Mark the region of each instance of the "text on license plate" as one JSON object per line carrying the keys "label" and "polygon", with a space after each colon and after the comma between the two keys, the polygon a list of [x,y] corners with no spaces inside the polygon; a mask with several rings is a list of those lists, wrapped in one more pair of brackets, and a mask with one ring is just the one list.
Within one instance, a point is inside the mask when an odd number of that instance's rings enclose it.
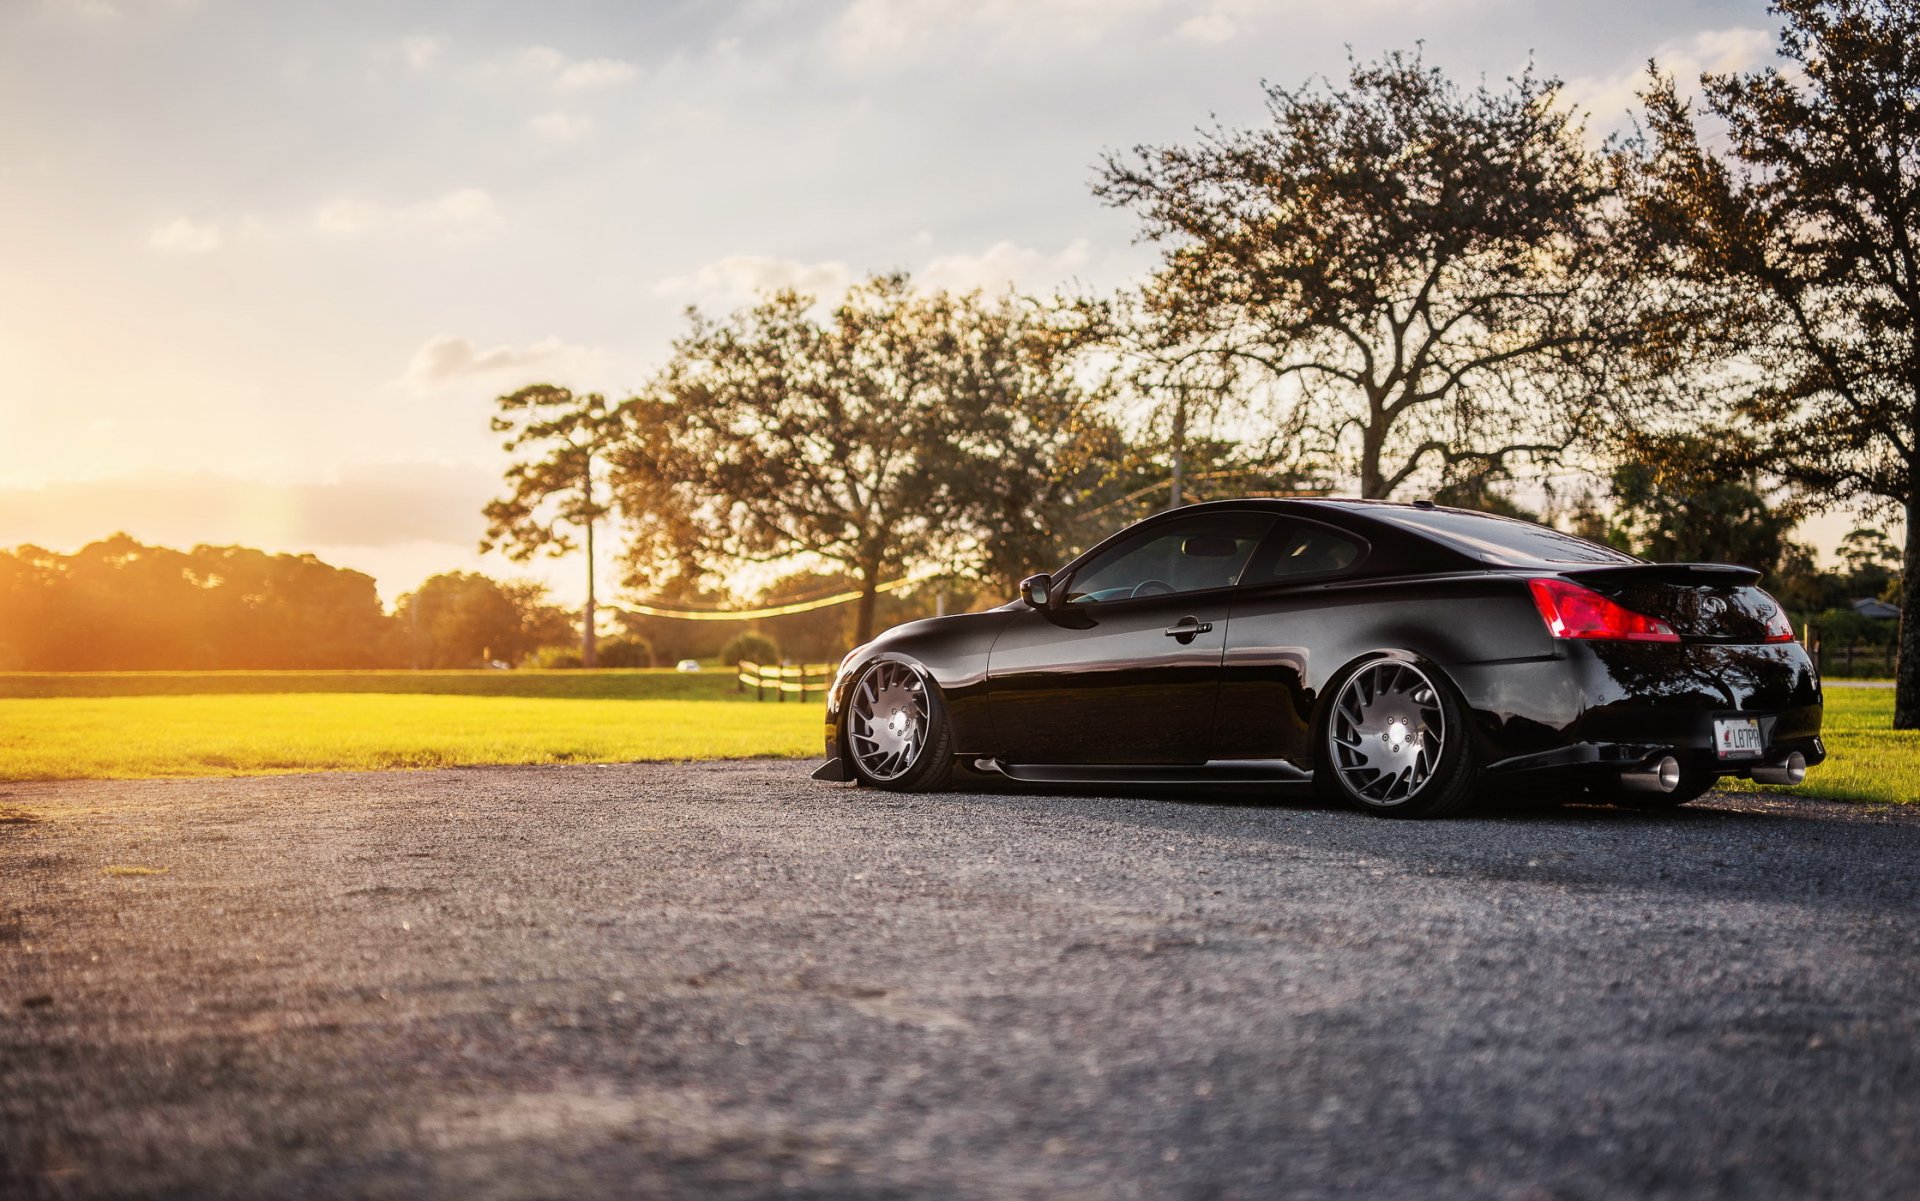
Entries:
{"label": "text on license plate", "polygon": [[1764,747],[1758,719],[1741,719],[1720,719],[1714,721],[1714,737],[1718,758],[1723,759],[1757,757],[1763,753]]}

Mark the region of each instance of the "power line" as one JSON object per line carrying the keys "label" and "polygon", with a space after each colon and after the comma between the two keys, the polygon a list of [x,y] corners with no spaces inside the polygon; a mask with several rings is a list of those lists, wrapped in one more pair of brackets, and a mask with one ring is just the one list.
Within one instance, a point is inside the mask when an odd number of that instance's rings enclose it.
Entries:
{"label": "power line", "polygon": [[[855,589],[815,599],[761,608],[737,610],[672,609],[645,603],[638,603],[618,607],[620,612],[667,619],[698,621],[741,621],[797,614],[846,603],[860,598],[863,591]],[[875,588],[876,593],[890,593],[930,578],[929,573],[919,573],[882,583]]]}

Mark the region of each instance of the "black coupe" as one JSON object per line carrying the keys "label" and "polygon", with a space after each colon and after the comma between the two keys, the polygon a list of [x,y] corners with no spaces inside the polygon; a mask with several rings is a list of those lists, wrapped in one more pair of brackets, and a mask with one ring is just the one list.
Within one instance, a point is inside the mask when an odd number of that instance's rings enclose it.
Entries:
{"label": "black coupe", "polygon": [[1823,759],[1821,683],[1782,610],[1744,566],[1651,563],[1538,524],[1434,505],[1316,499],[1255,499],[1198,504],[1156,516],[1117,533],[1056,572],[1023,581],[1019,600],[989,611],[924,620],[893,629],[847,655],[828,697],[825,764],[814,776],[903,791],[943,788],[957,768],[1043,783],[1300,782],[1375,814],[1438,815],[1457,812],[1495,781],[1581,787],[1628,804],[1675,806],[1702,795],[1721,775],[1792,784]]}

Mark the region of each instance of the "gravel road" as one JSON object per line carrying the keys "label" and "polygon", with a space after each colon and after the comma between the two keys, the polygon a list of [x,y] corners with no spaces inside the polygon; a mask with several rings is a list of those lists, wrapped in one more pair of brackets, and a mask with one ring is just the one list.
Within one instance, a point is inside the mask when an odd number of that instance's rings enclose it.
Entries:
{"label": "gravel road", "polygon": [[1920,1195],[1920,811],[1731,796],[1663,816],[1594,807],[1503,808],[1454,821],[1410,823],[1245,796],[962,793],[902,798],[809,782],[800,763],[746,762],[0,787],[0,1196],[1094,1198],[1871,1198]]}

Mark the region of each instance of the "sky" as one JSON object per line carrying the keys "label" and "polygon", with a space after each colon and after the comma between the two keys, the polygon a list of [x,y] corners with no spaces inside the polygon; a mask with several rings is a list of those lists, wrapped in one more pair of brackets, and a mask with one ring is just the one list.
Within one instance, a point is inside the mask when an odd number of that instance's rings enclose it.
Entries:
{"label": "sky", "polygon": [[488,425],[493,396],[537,380],[624,396],[664,359],[690,304],[723,311],[774,285],[832,292],[868,272],[906,268],[930,286],[1107,290],[1144,276],[1157,259],[1128,213],[1103,207],[1090,188],[1102,152],[1187,138],[1198,125],[1258,121],[1264,80],[1291,85],[1415,43],[1456,78],[1497,82],[1534,61],[1605,129],[1622,124],[1649,56],[1680,76],[1758,66],[1772,54],[1765,0],[1192,0],[480,0],[462,4],[385,0],[0,0],[0,543],[71,549],[117,530],[164,544],[234,543],[305,552],[374,574],[389,601],[435,571],[462,569],[546,579],[563,600],[580,595],[578,563],[512,564],[476,549],[506,459]]}

